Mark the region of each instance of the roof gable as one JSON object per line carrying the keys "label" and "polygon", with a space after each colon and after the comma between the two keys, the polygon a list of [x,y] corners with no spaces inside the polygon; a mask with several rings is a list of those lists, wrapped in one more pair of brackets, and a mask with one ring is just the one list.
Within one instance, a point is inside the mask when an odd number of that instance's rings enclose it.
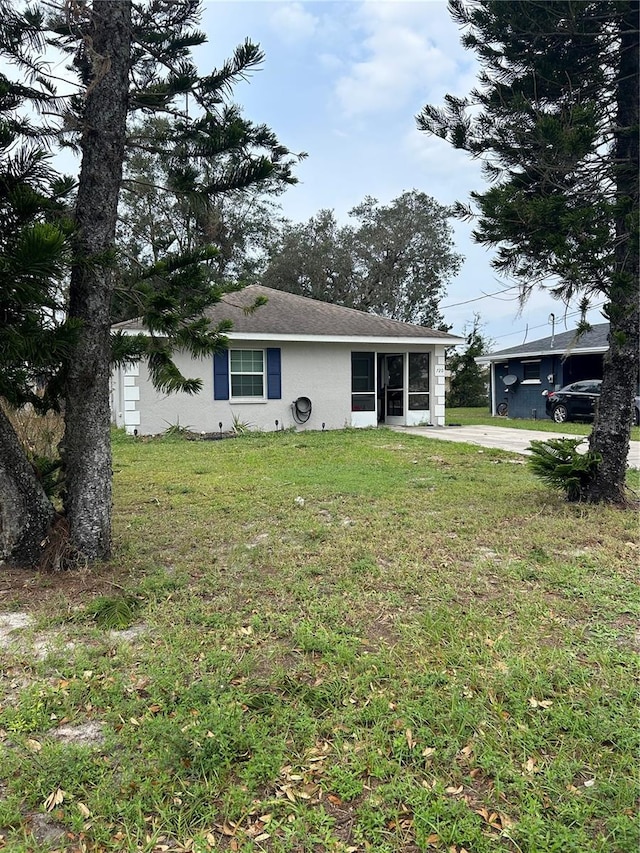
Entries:
{"label": "roof gable", "polygon": [[[230,319],[234,326],[228,337],[234,338],[234,334],[296,337],[343,338],[395,338],[418,339],[450,345],[458,344],[462,339],[444,332],[417,325],[405,323],[365,312],[258,285],[249,285],[242,290],[224,295],[220,302],[206,310],[205,315],[215,323]],[[144,331],[138,319],[114,325],[115,329],[135,331]],[[259,296],[267,299],[266,304],[249,313],[247,311]]]}

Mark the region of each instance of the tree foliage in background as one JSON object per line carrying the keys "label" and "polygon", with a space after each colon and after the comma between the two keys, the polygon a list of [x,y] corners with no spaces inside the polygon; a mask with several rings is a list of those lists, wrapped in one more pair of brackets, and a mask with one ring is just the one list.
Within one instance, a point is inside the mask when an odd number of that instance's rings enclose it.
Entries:
{"label": "tree foliage in background", "polygon": [[349,212],[354,224],[339,226],[332,210],[322,210],[304,224],[285,224],[275,246],[271,249],[269,262],[262,278],[264,285],[337,304],[435,328],[444,324],[439,306],[449,280],[458,272],[463,258],[454,251],[451,228],[448,223],[449,211],[426,194],[414,190],[403,194],[386,206],[370,196]]}
{"label": "tree foliage in background", "polygon": [[483,355],[491,349],[491,343],[482,334],[480,316],[475,314],[471,327],[464,330],[465,342],[460,352],[457,348],[449,352],[447,359],[447,367],[451,372],[450,389],[447,395],[447,405],[451,407],[479,407],[488,405],[488,370],[475,362],[476,357]]}
{"label": "tree foliage in background", "polygon": [[[129,152],[125,165],[117,238],[120,277],[114,296],[113,316],[115,321],[137,317],[144,309],[144,300],[135,284],[142,271],[153,268],[169,257],[187,258],[207,247],[212,250],[190,282],[184,282],[184,293],[206,292],[211,286],[226,288],[258,282],[269,239],[275,234],[281,215],[274,199],[287,185],[277,174],[253,184],[234,189],[211,189],[221,176],[220,164],[214,159],[196,157],[187,149],[182,152],[170,146],[169,141],[174,135],[172,122],[165,117],[151,117],[136,125],[129,137]],[[167,288],[161,276],[153,274],[153,282],[145,281],[157,294]]]}
{"label": "tree foliage in background", "polygon": [[476,210],[459,206],[460,215],[478,215],[474,238],[484,245],[497,247],[494,266],[520,282],[524,299],[536,284],[550,280],[553,293],[567,302],[580,295],[585,309],[594,298],[605,298],[603,313],[610,323],[609,351],[605,357],[601,400],[590,439],[590,448],[600,461],[582,487],[583,500],[623,502],[633,398],[638,377],[640,340],[638,244],[638,124],[639,40],[637,0],[597,2],[562,0],[511,2],[504,0],[450,0],[449,9],[463,31],[463,45],[476,53],[481,66],[479,85],[465,98],[447,95],[444,109],[428,105],[418,117],[418,126],[481,159],[490,189],[472,195]]}
{"label": "tree foliage in background", "polygon": [[269,260],[261,280],[262,285],[353,308],[357,295],[354,291],[354,262],[351,249],[352,228],[339,226],[333,211],[322,209],[305,223],[284,222],[269,250]]}
{"label": "tree foliage in background", "polygon": [[[119,273],[115,238],[126,148],[166,158],[172,185],[166,188],[206,210],[224,193],[241,193],[247,186],[292,184],[294,158],[268,127],[251,123],[230,100],[234,84],[262,63],[262,52],[247,40],[222,67],[204,76],[199,75],[190,52],[207,39],[197,28],[201,4],[198,0],[94,0],[90,3],[38,3],[22,7],[0,0],[2,36],[0,56],[14,67],[3,107],[3,128],[10,126],[18,147],[31,140],[38,159],[43,145],[65,144],[81,155],[81,166],[68,242],[55,257],[59,266],[53,279],[43,267],[35,273],[51,285],[20,305],[15,299],[17,347],[27,347],[26,328],[38,314],[41,348],[36,356],[27,352],[27,371],[43,370],[61,376],[66,431],[61,448],[65,474],[64,515],[72,549],[88,561],[109,557],[111,544],[111,472],[109,386],[111,362],[147,356],[152,377],[163,390],[197,391],[199,382],[181,376],[172,359],[174,347],[202,356],[224,346],[223,327],[213,328],[201,317],[203,308],[219,299],[222,291],[203,271],[216,255],[214,247],[201,241],[185,253],[173,246],[127,271],[126,286],[150,334],[146,337],[109,336],[116,288],[126,280]],[[43,541],[41,522],[28,528],[14,523],[27,499],[41,521],[51,517],[51,505],[37,509],[36,480],[6,418],[0,422],[4,463],[11,469],[0,494],[3,524],[2,557],[33,559]],[[70,58],[73,78],[64,81],[74,94],[57,93],[58,78],[49,73],[47,50],[61,51]],[[134,115],[165,117],[167,131],[148,139],[133,120]],[[53,344],[58,309],[63,309],[67,328],[74,332],[56,349]],[[53,194],[55,178],[23,183],[25,187]],[[56,288],[57,279],[69,274],[63,302]],[[41,232],[46,223],[40,204],[32,210]],[[23,118],[22,105],[35,106],[35,118]],[[9,391],[18,400],[17,375]],[[4,269],[2,287],[12,291]],[[194,163],[207,162],[207,170],[196,169]]]}

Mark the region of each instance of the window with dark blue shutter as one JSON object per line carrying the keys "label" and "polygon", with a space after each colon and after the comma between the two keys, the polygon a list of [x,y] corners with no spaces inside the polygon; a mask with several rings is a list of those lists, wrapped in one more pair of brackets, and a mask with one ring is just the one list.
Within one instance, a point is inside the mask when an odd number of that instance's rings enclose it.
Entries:
{"label": "window with dark blue shutter", "polygon": [[268,399],[281,399],[281,352],[280,348],[267,348],[266,352],[267,356],[267,395]]}
{"label": "window with dark blue shutter", "polygon": [[214,354],[214,400],[229,400],[229,355],[227,350]]}

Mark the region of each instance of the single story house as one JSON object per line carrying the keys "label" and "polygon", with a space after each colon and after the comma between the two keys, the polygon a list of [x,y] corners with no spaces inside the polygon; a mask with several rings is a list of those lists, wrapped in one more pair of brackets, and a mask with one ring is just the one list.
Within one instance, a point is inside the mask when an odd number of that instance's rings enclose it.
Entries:
{"label": "single story house", "polygon": [[516,418],[546,418],[543,391],[557,390],[573,382],[590,379],[601,379],[603,374],[603,357],[608,348],[609,323],[595,325],[576,340],[576,330],[561,333],[475,358],[478,364],[490,366],[490,403],[492,415],[507,415]]}
{"label": "single story house", "polygon": [[[112,378],[111,401],[113,423],[133,434],[160,434],[173,425],[208,433],[230,431],[237,422],[262,431],[290,428],[317,430],[375,426],[379,424],[445,426],[445,349],[463,342],[462,338],[442,332],[252,284],[240,291],[226,295],[206,313],[215,324],[224,319],[233,321],[227,350],[215,356],[197,360],[184,353],[176,353],[175,362],[185,377],[202,379],[203,386],[200,394],[164,394],[154,390],[144,361],[115,369]],[[113,326],[129,335],[145,331],[137,319]],[[266,297],[266,304],[249,313],[245,310],[259,297]]]}

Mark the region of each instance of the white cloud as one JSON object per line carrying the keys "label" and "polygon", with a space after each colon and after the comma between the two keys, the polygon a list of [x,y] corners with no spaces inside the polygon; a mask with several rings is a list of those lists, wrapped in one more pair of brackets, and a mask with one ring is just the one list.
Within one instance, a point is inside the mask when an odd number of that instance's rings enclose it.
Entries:
{"label": "white cloud", "polygon": [[459,43],[457,30],[446,14],[444,4],[439,2],[408,3],[388,1],[383,3],[366,1],[359,5],[353,19],[354,33],[359,39],[347,71],[335,82],[335,94],[342,111],[350,117],[386,111],[396,108],[406,109],[408,102],[419,95],[426,101],[435,97],[438,101],[445,92],[457,89],[458,78],[468,70],[467,59]]}
{"label": "white cloud", "polygon": [[439,138],[420,131],[414,126],[402,137],[402,151],[408,160],[416,165],[416,181],[429,180],[436,190],[427,190],[445,204],[449,204],[456,200],[464,202],[468,200],[469,192],[474,189],[481,190],[486,189],[486,184],[481,174],[481,163],[471,158],[466,152],[454,149],[450,144]]}
{"label": "white cloud", "polygon": [[307,40],[315,34],[319,22],[318,18],[306,10],[300,1],[286,4],[275,4],[270,21],[271,25],[276,31],[282,41],[289,45],[293,45]]}

